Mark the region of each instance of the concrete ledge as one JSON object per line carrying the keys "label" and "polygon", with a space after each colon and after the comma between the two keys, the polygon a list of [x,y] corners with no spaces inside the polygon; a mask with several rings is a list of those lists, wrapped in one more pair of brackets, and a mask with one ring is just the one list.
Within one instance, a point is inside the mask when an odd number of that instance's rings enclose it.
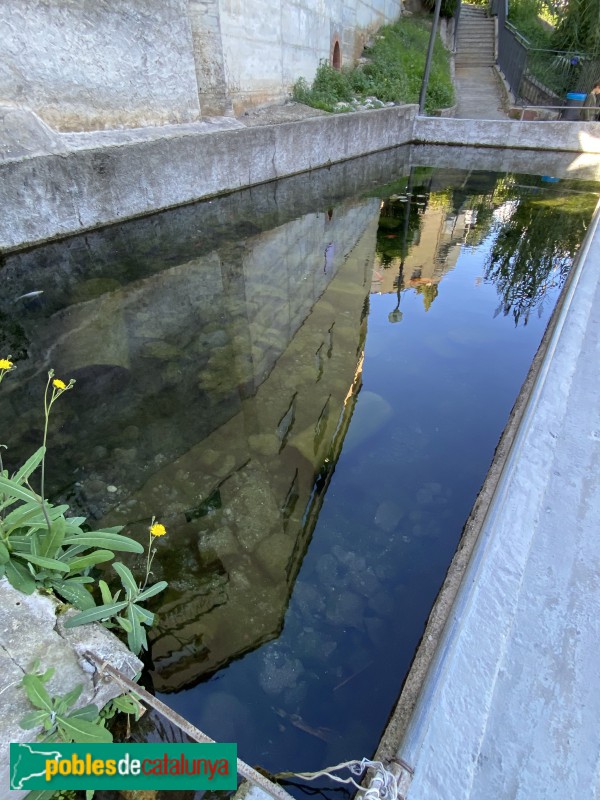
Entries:
{"label": "concrete ledge", "polygon": [[186,134],[168,132],[158,138],[139,137],[133,141],[105,144],[90,136],[88,147],[80,141],[78,149],[7,160],[0,165],[0,204],[4,210],[0,223],[0,248],[10,250],[104,225],[309,170],[394,146],[410,140],[416,106],[403,106],[362,113],[321,116],[280,125],[217,131],[208,136],[190,132]]}
{"label": "concrete ledge", "polygon": [[600,123],[553,121],[539,121],[533,122],[509,120],[441,119],[439,118],[417,117],[414,124],[413,141],[419,143],[455,145],[470,145],[482,147],[511,148],[563,151],[600,154]]}
{"label": "concrete ledge", "polygon": [[469,120],[416,117],[417,106],[403,106],[364,112],[321,116],[273,125],[245,127],[233,119],[213,118],[187,125],[82,134],[60,134],[12,109],[0,113],[0,130],[13,139],[0,147],[0,202],[4,211],[0,221],[0,250],[13,250],[215,196],[409,143],[454,145],[572,153],[600,154],[600,123],[558,122],[525,122],[506,120]]}

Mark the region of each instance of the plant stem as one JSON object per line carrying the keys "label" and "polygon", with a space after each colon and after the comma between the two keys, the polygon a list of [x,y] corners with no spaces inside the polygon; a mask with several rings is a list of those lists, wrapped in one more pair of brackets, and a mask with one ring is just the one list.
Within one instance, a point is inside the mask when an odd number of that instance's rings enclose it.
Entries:
{"label": "plant stem", "polygon": [[140,592],[144,590],[147,584],[149,578],[152,561],[153,552],[152,543],[153,538],[151,533],[149,533],[149,544],[147,558],[146,569],[146,573],[144,582],[140,589]]}
{"label": "plant stem", "polygon": [[46,447],[49,419],[49,415],[54,395],[53,391],[53,397],[48,404],[48,390],[52,376],[49,372],[46,388],[44,394],[44,413],[45,419],[43,439],[44,454],[43,455],[41,465],[41,508],[48,527],[48,531],[50,534],[51,524],[45,503],[45,473]]}

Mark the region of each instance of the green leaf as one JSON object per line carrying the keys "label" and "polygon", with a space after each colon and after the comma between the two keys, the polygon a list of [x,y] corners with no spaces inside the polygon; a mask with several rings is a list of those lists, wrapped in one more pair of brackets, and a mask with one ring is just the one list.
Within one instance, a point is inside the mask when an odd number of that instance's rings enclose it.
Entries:
{"label": "green leaf", "polygon": [[103,580],[101,578],[98,582],[102,598],[104,604],[109,604],[115,601],[109,588],[107,583]]}
{"label": "green leaf", "polygon": [[79,583],[75,581],[78,579],[68,579],[64,581],[54,580],[50,582],[51,587],[65,600],[73,605],[82,611],[95,608],[95,603],[92,595]]}
{"label": "green leaf", "polygon": [[10,559],[10,555],[9,551],[4,542],[0,541],[0,564],[4,564]]}
{"label": "green leaf", "polygon": [[65,627],[70,628],[111,617],[123,610],[129,604],[126,600],[121,602],[110,604],[105,604],[78,614],[65,620]]}
{"label": "green leaf", "polygon": [[68,715],[70,719],[82,719],[93,722],[99,718],[99,710],[96,704],[90,704],[74,710]]}
{"label": "green leaf", "polygon": [[128,633],[132,632],[132,626],[128,619],[120,616],[118,617],[117,618],[117,623]]}
{"label": "green leaf", "polygon": [[39,503],[25,503],[14,509],[5,517],[4,522],[5,529],[8,535],[15,529],[24,525],[31,520],[37,520],[43,517]]}
{"label": "green leaf", "polygon": [[166,589],[168,585],[168,581],[160,581],[152,586],[146,589],[137,596],[136,602],[144,601],[156,595]]}
{"label": "green leaf", "polygon": [[129,598],[136,598],[139,591],[139,588],[129,568],[121,562],[115,562],[112,566],[121,579],[124,588]]}
{"label": "green leaf", "polygon": [[69,566],[56,559],[39,556],[32,553],[15,553],[15,555],[45,569],[62,572],[69,572]]}
{"label": "green leaf", "polygon": [[6,577],[12,586],[25,594],[32,594],[36,587],[36,583],[25,566],[13,559],[12,559],[4,565]]}
{"label": "green leaf", "polygon": [[115,708],[123,713],[136,715],[135,716],[137,720],[142,709],[142,705],[137,696],[132,693],[129,693],[113,699],[112,702]]}
{"label": "green leaf", "polygon": [[37,727],[42,724],[49,715],[49,712],[42,710],[35,710],[27,713],[19,722],[19,726],[24,729],[27,730]]}
{"label": "green leaf", "polygon": [[15,480],[8,477],[4,474],[0,476],[0,490],[10,498],[21,499],[27,502],[39,501],[39,496],[32,491],[22,486]]}
{"label": "green leaf", "polygon": [[142,545],[130,538],[119,534],[105,531],[97,531],[75,536],[67,536],[62,544],[67,545],[75,544],[82,545],[84,544],[93,547],[107,547],[111,549],[124,552],[143,553],[144,549]]}
{"label": "green leaf", "polygon": [[67,563],[73,558],[89,549],[91,547],[88,545],[71,545],[58,556],[59,560],[64,561]]}
{"label": "green leaf", "polygon": [[132,607],[135,616],[138,621],[147,625],[150,626],[154,623],[154,614],[141,606],[136,604],[135,603]]}
{"label": "green leaf", "polygon": [[128,633],[127,637],[129,649],[137,656],[145,646],[147,647],[145,632],[135,613],[134,606],[129,606],[127,610],[127,617],[132,629]]}
{"label": "green leaf", "polygon": [[86,519],[85,517],[69,517],[66,521],[68,528],[74,527],[79,529],[81,525],[85,523]]}
{"label": "green leaf", "polygon": [[114,556],[113,552],[109,550],[97,550],[94,552],[86,555],[80,558],[73,559],[72,561],[67,562],[71,572],[78,572],[90,566],[111,560]]}
{"label": "green leaf", "polygon": [[62,701],[66,704],[66,709],[70,709],[75,703],[79,698],[83,690],[83,684],[78,684],[76,687],[62,697]]}
{"label": "green leaf", "polygon": [[38,709],[42,709],[50,713],[53,709],[52,701],[39,676],[27,673],[23,677],[22,682],[28,698],[32,704]]}
{"label": "green leaf", "polygon": [[38,500],[38,496],[15,481],[2,475],[0,478],[0,492],[4,493],[8,498],[0,505],[3,507],[10,505],[20,499],[30,503]]}
{"label": "green leaf", "polygon": [[44,457],[46,451],[45,447],[42,446],[27,460],[13,477],[12,480],[20,484],[27,480],[30,476],[40,464]]}
{"label": "green leaf", "polygon": [[65,519],[61,516],[52,522],[51,530],[42,537],[40,537],[40,555],[53,558],[61,547],[65,536]]}
{"label": "green leaf", "polygon": [[39,659],[37,659],[31,671],[32,673],[37,675],[42,683],[47,683],[55,673],[56,669],[53,667],[48,668],[44,673],[38,673],[37,671],[39,667]]}
{"label": "green leaf", "polygon": [[67,717],[57,717],[58,728],[66,741],[71,741],[83,743],[111,743],[113,740],[112,734],[105,728],[98,724],[71,716]]}

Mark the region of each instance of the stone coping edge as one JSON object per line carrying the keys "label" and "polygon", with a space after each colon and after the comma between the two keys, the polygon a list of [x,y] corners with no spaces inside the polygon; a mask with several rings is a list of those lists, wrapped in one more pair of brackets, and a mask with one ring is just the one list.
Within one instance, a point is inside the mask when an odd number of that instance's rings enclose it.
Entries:
{"label": "stone coping edge", "polygon": [[50,143],[46,152],[37,152],[0,162],[0,203],[4,211],[0,223],[0,251],[8,252],[231,192],[410,143],[541,150],[574,153],[574,162],[580,154],[600,155],[600,123],[463,120],[417,116],[417,106],[411,105],[362,112],[317,116],[302,120],[255,127],[218,128],[209,133],[170,126],[161,133],[158,129],[136,130],[134,139],[121,140],[115,133],[110,144],[106,134],[83,137],[85,144],[57,147]]}

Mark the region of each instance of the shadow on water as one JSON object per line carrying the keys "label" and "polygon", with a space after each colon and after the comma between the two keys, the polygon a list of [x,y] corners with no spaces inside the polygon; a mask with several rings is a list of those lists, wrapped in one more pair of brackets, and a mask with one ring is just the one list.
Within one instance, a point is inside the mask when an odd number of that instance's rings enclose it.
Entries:
{"label": "shadow on water", "polygon": [[[146,681],[173,708],[216,740],[238,742],[240,758],[272,771],[309,770],[372,754],[405,676],[470,509],[597,201],[598,185],[574,180],[549,183],[534,175],[415,166],[415,150],[402,149],[9,256],[3,266],[2,351],[18,356],[18,368],[0,397],[11,466],[23,460],[41,439],[40,398],[46,368],[78,380],[76,390],[56,409],[48,469],[52,501],[65,501],[95,524],[123,524],[142,539],[154,514],[168,527],[159,546],[153,575],[170,583],[157,603]],[[150,716],[133,734],[150,741],[178,737]],[[319,786],[292,789],[298,795],[326,791]]]}

